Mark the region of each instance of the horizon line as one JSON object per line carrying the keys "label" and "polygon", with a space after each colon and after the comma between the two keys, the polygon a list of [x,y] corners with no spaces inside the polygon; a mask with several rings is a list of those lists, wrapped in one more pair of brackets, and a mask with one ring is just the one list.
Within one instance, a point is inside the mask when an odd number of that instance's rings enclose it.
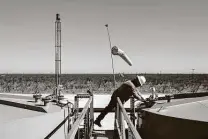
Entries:
{"label": "horizon line", "polygon": [[[201,72],[202,73],[197,72],[191,73],[185,72],[187,73],[179,72],[161,72],[163,73],[157,72],[135,72],[137,73],[129,72],[121,72],[117,73],[114,74],[118,74],[141,74],[139,75],[144,74],[208,74],[208,73],[203,73]],[[36,72],[28,73],[30,72],[26,73],[28,72],[23,73],[25,72],[19,73],[10,72],[12,73],[7,72],[9,73],[0,73],[1,75],[8,74],[54,74],[55,76],[55,73],[44,72],[40,73],[41,72],[35,73]],[[83,73],[61,73],[64,74],[112,74],[114,73],[105,72],[107,73],[101,72],[95,72],[87,73],[81,72]]]}

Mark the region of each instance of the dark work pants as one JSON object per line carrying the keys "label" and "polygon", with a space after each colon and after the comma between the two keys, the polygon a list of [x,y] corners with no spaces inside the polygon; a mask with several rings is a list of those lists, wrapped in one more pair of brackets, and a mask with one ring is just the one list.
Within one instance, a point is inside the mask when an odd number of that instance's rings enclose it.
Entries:
{"label": "dark work pants", "polygon": [[[104,119],[105,116],[111,111],[115,108],[116,108],[117,100],[117,99],[116,95],[113,94],[109,103],[100,114],[97,118],[96,120],[101,121],[103,119]],[[121,100],[121,101],[124,105],[124,101]]]}

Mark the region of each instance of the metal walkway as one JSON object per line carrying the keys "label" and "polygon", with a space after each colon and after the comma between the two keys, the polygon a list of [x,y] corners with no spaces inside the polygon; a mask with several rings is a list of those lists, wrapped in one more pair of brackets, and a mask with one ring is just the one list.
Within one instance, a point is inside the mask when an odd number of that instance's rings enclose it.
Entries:
{"label": "metal walkway", "polygon": [[[119,98],[117,98],[117,105],[115,115],[114,126],[114,130],[95,130],[94,125],[94,113],[93,100],[93,96],[91,92],[88,92],[88,94],[77,94],[74,98],[74,107],[73,109],[59,125],[44,138],[46,139],[53,138],[53,136],[63,125],[67,126],[67,134],[66,139],[119,139],[117,138],[124,139],[141,139],[141,138],[138,132],[132,119],[133,119],[131,115],[127,114],[127,112],[123,106]],[[84,107],[85,108],[80,109],[79,106],[79,99],[81,98],[88,99]],[[125,122],[128,128],[125,128]]]}
{"label": "metal walkway", "polygon": [[[1,110],[6,111],[1,114],[5,118],[0,124],[1,134],[4,139],[16,138],[20,138],[24,139],[28,138],[35,139],[41,138],[48,139],[119,139],[141,139],[141,135],[144,139],[145,138],[144,134],[147,135],[153,130],[149,129],[149,124],[153,124],[152,127],[162,125],[156,121],[152,122],[156,118],[150,118],[155,116],[161,118],[169,120],[167,114],[172,112],[172,108],[173,108],[179,104],[182,105],[179,109],[177,107],[178,113],[173,109],[175,113],[170,115],[176,117],[171,119],[180,123],[186,120],[179,120],[180,115],[176,115],[181,113],[181,109],[185,106],[193,105],[195,106],[190,108],[198,108],[198,106],[205,108],[207,105],[207,98],[202,94],[200,95],[204,97],[190,98],[191,94],[187,94],[187,99],[175,99],[170,101],[167,97],[159,97],[160,101],[155,105],[150,104],[140,105],[139,108],[134,108],[135,103],[133,98],[130,99],[130,108],[125,108],[117,97],[117,106],[115,111],[111,111],[106,118],[108,124],[112,127],[98,128],[94,124],[94,119],[95,113],[101,112],[104,109],[100,108],[94,108],[94,96],[89,92],[85,94],[81,94],[73,95],[74,99],[72,98],[67,98],[67,103],[55,102],[48,102],[47,106],[43,105],[45,99],[41,99],[40,104],[35,103],[34,98],[31,97],[27,99],[24,96],[23,98],[19,97],[12,98],[13,96],[8,95],[0,98]],[[161,107],[168,107],[168,109],[161,109]],[[176,94],[172,98],[178,98]],[[115,119],[111,118],[115,115]],[[197,115],[200,116],[207,116],[205,115]],[[144,127],[149,130],[144,130]],[[73,103],[68,101],[75,101]],[[160,102],[167,102],[165,103],[158,103]],[[164,112],[166,115],[162,116]],[[13,115],[14,112],[17,115]],[[149,114],[149,120],[147,120]],[[190,119],[194,119],[193,117]],[[102,124],[105,125],[106,123]]]}
{"label": "metal walkway", "polygon": [[[119,98],[117,98],[117,104],[115,112],[114,126],[114,130],[104,131],[96,131],[94,127],[94,112],[97,112],[98,109],[94,109],[93,104],[93,96],[91,92],[88,92],[88,94],[79,94],[75,96],[74,117],[72,121],[72,123],[68,128],[68,133],[66,139],[118,139],[141,139],[141,137],[138,131],[140,125],[139,120],[141,114],[140,114],[142,107],[135,109],[134,107],[134,103],[135,103],[133,98],[130,99],[130,109],[125,109],[121,102]],[[83,109],[79,109],[79,100],[80,98],[84,98],[88,99],[88,100]],[[145,104],[145,108],[154,106],[154,101],[150,101],[150,103],[149,104]],[[159,98],[162,100],[166,100],[169,102],[171,98],[169,99],[170,95],[165,97]],[[177,98],[179,96],[175,95],[171,97],[173,98]],[[134,116],[137,111],[137,117]],[[137,118],[137,122],[136,124],[136,120]]]}

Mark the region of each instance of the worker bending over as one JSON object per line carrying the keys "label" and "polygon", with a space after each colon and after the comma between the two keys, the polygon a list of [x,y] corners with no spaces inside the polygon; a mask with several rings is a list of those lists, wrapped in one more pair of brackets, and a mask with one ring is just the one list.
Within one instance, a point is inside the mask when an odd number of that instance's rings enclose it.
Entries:
{"label": "worker bending over", "polygon": [[106,115],[116,107],[117,101],[117,97],[119,97],[122,103],[123,104],[128,101],[131,96],[132,96],[137,99],[142,101],[146,101],[145,100],[141,94],[141,93],[135,88],[140,87],[146,82],[146,80],[144,76],[137,76],[137,77],[131,80],[129,80],[125,82],[118,88],[114,91],[111,97],[111,99],[109,103],[100,114],[94,122],[94,123],[100,127],[102,126],[100,122],[103,120]]}

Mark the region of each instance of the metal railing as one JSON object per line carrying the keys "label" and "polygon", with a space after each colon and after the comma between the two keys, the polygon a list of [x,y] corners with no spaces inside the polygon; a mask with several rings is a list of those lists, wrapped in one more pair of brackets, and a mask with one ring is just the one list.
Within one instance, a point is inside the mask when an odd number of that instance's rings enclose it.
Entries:
{"label": "metal railing", "polygon": [[[67,129],[67,134],[71,128],[71,124],[70,124],[72,120],[73,114],[72,110],[73,108],[72,109],[73,104],[71,102],[67,102],[66,104],[57,103],[57,106],[59,106],[63,109],[64,113],[64,117],[63,121],[52,130],[44,139],[48,139],[52,137],[58,130],[60,130],[61,127],[64,126],[64,133],[66,133],[66,127]],[[67,107],[67,111],[66,113],[66,109]],[[68,124],[67,122],[68,120]]]}
{"label": "metal railing", "polygon": [[[90,139],[92,132],[94,128],[94,119],[93,102],[93,95],[83,94],[77,94],[79,95],[75,96],[75,112],[76,110],[75,117],[74,124],[73,124],[71,129],[67,137],[67,139],[78,139],[82,138],[86,139]],[[89,98],[89,99],[85,105],[80,115],[79,114],[79,98]],[[84,129],[82,133],[83,133],[81,136],[79,127],[81,123],[84,119]]]}
{"label": "metal railing", "polygon": [[125,126],[124,120],[125,120],[129,128],[129,131],[131,131],[129,135],[128,139],[132,137],[132,138],[137,139],[142,139],[138,132],[137,131],[134,125],[130,119],[124,107],[123,106],[123,105],[118,97],[117,98],[117,105],[115,115],[115,127],[117,131],[118,135],[120,139],[126,139]]}
{"label": "metal railing", "polygon": [[[64,130],[65,138],[70,139],[81,139],[79,138],[86,139],[90,139],[90,136],[91,138],[94,127],[94,114],[93,101],[93,97],[92,93],[88,91],[89,94],[77,94],[77,96],[75,96],[75,100],[74,107],[75,108],[69,108],[69,104],[73,105],[73,103],[69,102],[66,104],[61,104],[58,106],[62,107],[62,108],[67,106],[68,110],[68,113],[65,118],[65,109],[64,112],[64,120],[51,131],[44,139],[48,139],[52,137],[62,126],[64,126]],[[81,114],[79,114],[79,98],[88,98],[88,100],[83,109],[82,110]],[[84,134],[80,135],[80,131],[81,129],[79,128],[81,123],[84,119],[84,129],[82,133]],[[65,123],[68,127],[67,130],[67,134],[65,131]],[[68,124],[67,122],[68,120]],[[73,110],[74,109],[74,112]]]}

